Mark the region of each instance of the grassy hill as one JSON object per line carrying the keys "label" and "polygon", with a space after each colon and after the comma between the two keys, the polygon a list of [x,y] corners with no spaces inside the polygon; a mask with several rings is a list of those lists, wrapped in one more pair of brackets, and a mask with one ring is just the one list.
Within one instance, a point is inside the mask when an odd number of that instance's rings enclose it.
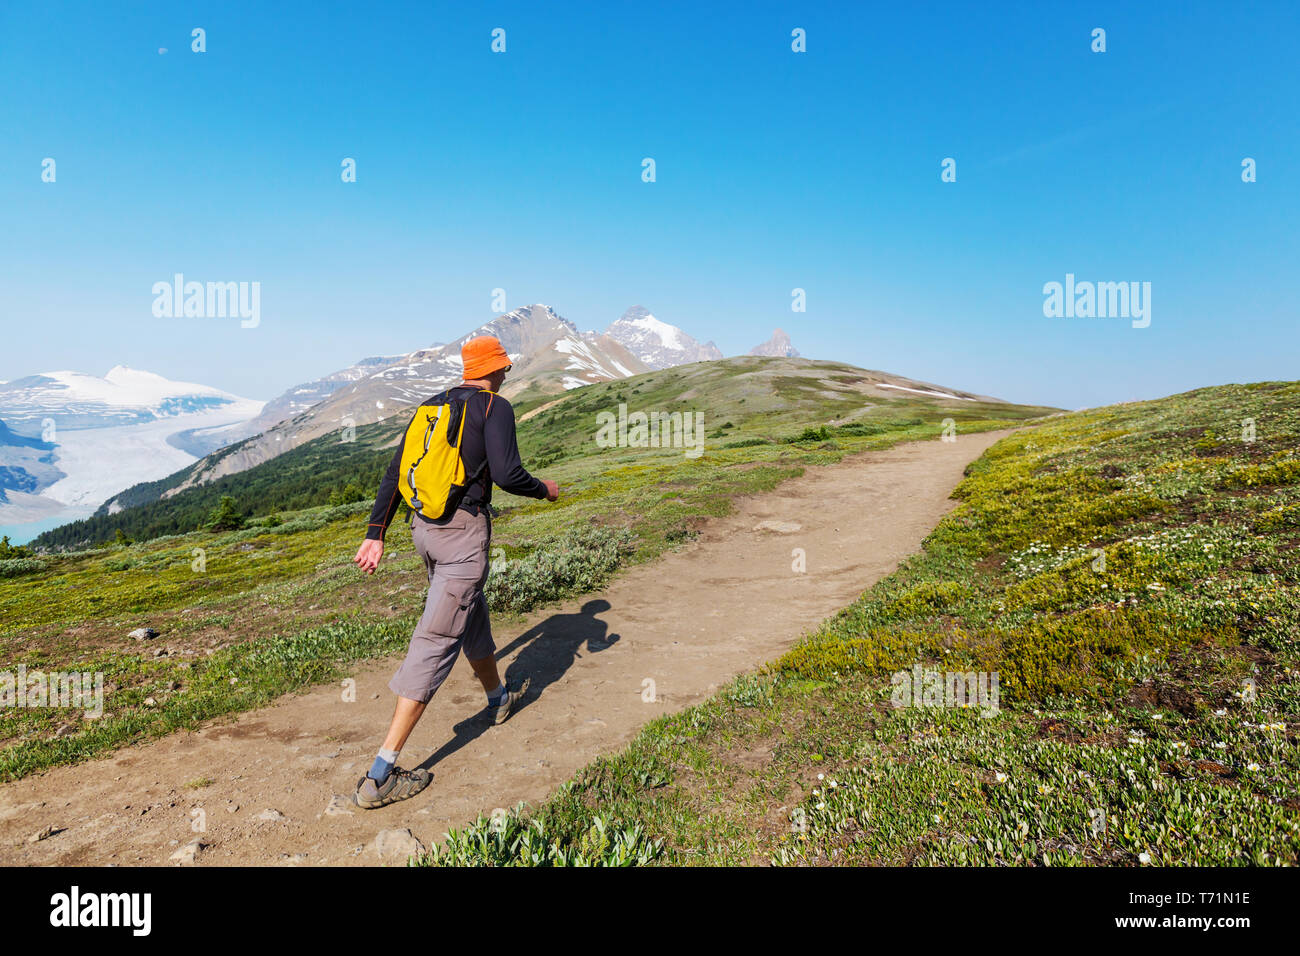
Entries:
{"label": "grassy hill", "polygon": [[[240,474],[101,519],[71,536],[99,542],[121,530],[133,541],[0,560],[0,654],[11,668],[103,672],[107,712],[98,721],[58,708],[0,708],[0,777],[15,777],[266,703],[278,695],[336,677],[353,661],[401,651],[423,604],[424,570],[403,527],[393,527],[380,571],[367,579],[349,563],[364,531],[368,501],[328,505],[329,493],[347,484],[376,484],[406,417],[358,429],[355,443],[322,438]],[[688,366],[546,396],[523,397],[516,405],[524,464],[561,484],[562,496],[556,505],[498,494],[493,545],[510,565],[490,578],[488,594],[494,614],[518,614],[566,594],[595,589],[622,563],[648,560],[692,536],[700,520],[729,512],[734,496],[768,490],[813,464],[905,440],[936,439],[949,418],[961,432],[1000,428],[1053,410],[888,391],[875,386],[881,376],[845,365],[788,359],[745,358]],[[707,437],[704,455],[691,459],[679,448],[597,448],[596,412],[616,409],[621,401],[635,408],[701,412]],[[225,531],[196,531],[224,494],[234,497],[246,524]],[[158,630],[157,639],[140,641],[127,636],[139,626]]]}
{"label": "grassy hill", "polygon": [[[970,468],[956,495],[962,502],[928,538],[924,550],[761,672],[742,677],[704,704],[653,722],[623,753],[592,763],[542,806],[456,832],[423,863],[546,863],[1040,865],[1295,865],[1300,859],[1300,452],[1300,382],[1208,388],[1163,399],[1053,416],[1000,441]],[[998,707],[895,706],[898,689],[918,665],[922,671],[999,675]]]}

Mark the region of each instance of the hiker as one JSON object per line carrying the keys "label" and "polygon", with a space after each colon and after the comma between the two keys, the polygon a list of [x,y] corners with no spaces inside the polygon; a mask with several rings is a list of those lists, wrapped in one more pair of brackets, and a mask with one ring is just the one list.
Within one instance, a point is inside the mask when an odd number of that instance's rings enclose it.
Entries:
{"label": "hiker", "polygon": [[395,766],[400,752],[435,692],[445,680],[462,648],[488,697],[487,715],[493,725],[505,722],[523,695],[524,687],[511,691],[501,681],[483,588],[488,575],[492,484],[518,496],[558,500],[557,483],[533,477],[520,463],[512,405],[497,393],[511,367],[507,352],[496,337],[482,336],[467,340],[462,347],[463,383],[427,399],[416,411],[380,485],[364,541],[353,560],[366,574],[373,574],[382,559],[384,534],[403,498],[411,508],[413,541],[430,577],[425,610],[414,631],[406,658],[388,685],[398,698],[388,733],[370,771],[358,783],[353,802],[364,809],[378,808],[416,795],[429,784],[432,774],[426,769],[407,771]]}

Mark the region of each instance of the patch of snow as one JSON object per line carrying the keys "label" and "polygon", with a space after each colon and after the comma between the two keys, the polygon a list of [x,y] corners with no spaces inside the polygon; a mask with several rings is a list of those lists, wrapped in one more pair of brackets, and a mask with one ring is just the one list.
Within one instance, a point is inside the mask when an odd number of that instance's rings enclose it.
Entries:
{"label": "patch of snow", "polygon": [[593,363],[597,362],[596,358],[585,343],[569,338],[561,338],[554,343],[554,348],[559,352],[573,356],[583,358]]}
{"label": "patch of snow", "polygon": [[884,383],[874,383],[876,387],[897,389],[930,396],[939,397],[955,400],[962,400],[973,401],[973,399],[937,391],[911,388],[903,386]]}

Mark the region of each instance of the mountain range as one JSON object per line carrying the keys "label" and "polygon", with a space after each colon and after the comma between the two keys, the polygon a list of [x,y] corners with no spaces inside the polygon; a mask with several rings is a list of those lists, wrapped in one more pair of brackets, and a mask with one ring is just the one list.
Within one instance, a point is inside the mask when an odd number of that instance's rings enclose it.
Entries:
{"label": "mountain range", "polygon": [[[271,401],[256,436],[216,453],[164,495],[174,495],[189,487],[242,471],[328,433],[379,422],[462,380],[460,348],[470,338],[488,334],[500,339],[514,365],[502,392],[508,399],[539,394],[556,394],[573,388],[698,361],[720,359],[723,355],[712,342],[702,345],[681,329],[658,319],[642,306],[633,306],[603,332],[583,331],[548,305],[538,303],[507,312],[452,341],[391,359],[366,360],[365,374],[355,375],[358,365],[320,381],[339,383],[314,404],[270,422],[268,411],[286,406],[285,397]],[[309,387],[299,386],[288,395]]]}
{"label": "mountain range", "polygon": [[582,332],[547,305],[535,304],[505,313],[451,342],[415,351],[340,386],[311,406],[267,427],[262,433],[212,455],[166,495],[252,467],[332,431],[341,432],[379,422],[462,380],[461,346],[467,339],[488,334],[500,339],[514,366],[502,393],[508,398],[527,393],[552,393],[645,372],[650,367],[632,354],[618,339],[606,333]]}
{"label": "mountain range", "polygon": [[[695,413],[697,442],[704,422],[707,453],[721,455],[708,466],[726,467],[727,449],[805,440],[823,443],[829,434],[868,435],[950,418],[959,422],[1013,419],[1055,411],[1011,405],[840,362],[793,358],[739,356],[655,370],[552,394],[538,392],[515,398],[521,457],[530,471],[564,481],[575,461],[593,462],[596,421],[601,411],[612,412],[622,404],[649,411]],[[303,509],[328,510],[330,503],[347,499],[347,487],[374,488],[404,430],[409,408],[381,422],[358,427],[348,443],[333,431],[249,468],[163,496],[211,462],[206,458],[158,481],[136,485],[114,498],[113,507],[40,534],[34,542],[38,548],[77,549],[113,538],[119,530],[135,541],[190,532],[204,524],[226,495],[247,518],[288,517]],[[611,453],[610,467],[638,463],[642,456],[634,451],[626,455]]]}
{"label": "mountain range", "polygon": [[[387,420],[462,379],[460,348],[467,339],[488,334],[500,338],[514,365],[502,393],[516,402],[561,394],[570,389],[694,363],[718,361],[724,357],[713,341],[703,343],[636,304],[602,331],[583,331],[546,304],[534,304],[501,314],[452,341],[430,345],[405,354],[368,357],[262,402],[118,365],[102,378],[75,372],[50,372],[0,384],[0,530],[36,520],[50,528],[57,520],[112,513],[244,471],[337,430],[342,441],[353,430]],[[888,375],[877,386],[952,401],[985,399]],[[788,358],[799,356],[786,333],[777,328],[769,340],[751,349],[749,355]]]}

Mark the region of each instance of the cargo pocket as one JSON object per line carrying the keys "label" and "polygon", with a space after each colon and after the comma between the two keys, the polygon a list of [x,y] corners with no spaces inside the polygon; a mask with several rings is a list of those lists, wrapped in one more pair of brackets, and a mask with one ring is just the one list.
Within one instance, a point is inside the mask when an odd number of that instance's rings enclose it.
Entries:
{"label": "cargo pocket", "polygon": [[437,603],[430,620],[429,629],[437,635],[454,638],[459,638],[464,632],[478,587],[477,581],[450,580],[442,583]]}

